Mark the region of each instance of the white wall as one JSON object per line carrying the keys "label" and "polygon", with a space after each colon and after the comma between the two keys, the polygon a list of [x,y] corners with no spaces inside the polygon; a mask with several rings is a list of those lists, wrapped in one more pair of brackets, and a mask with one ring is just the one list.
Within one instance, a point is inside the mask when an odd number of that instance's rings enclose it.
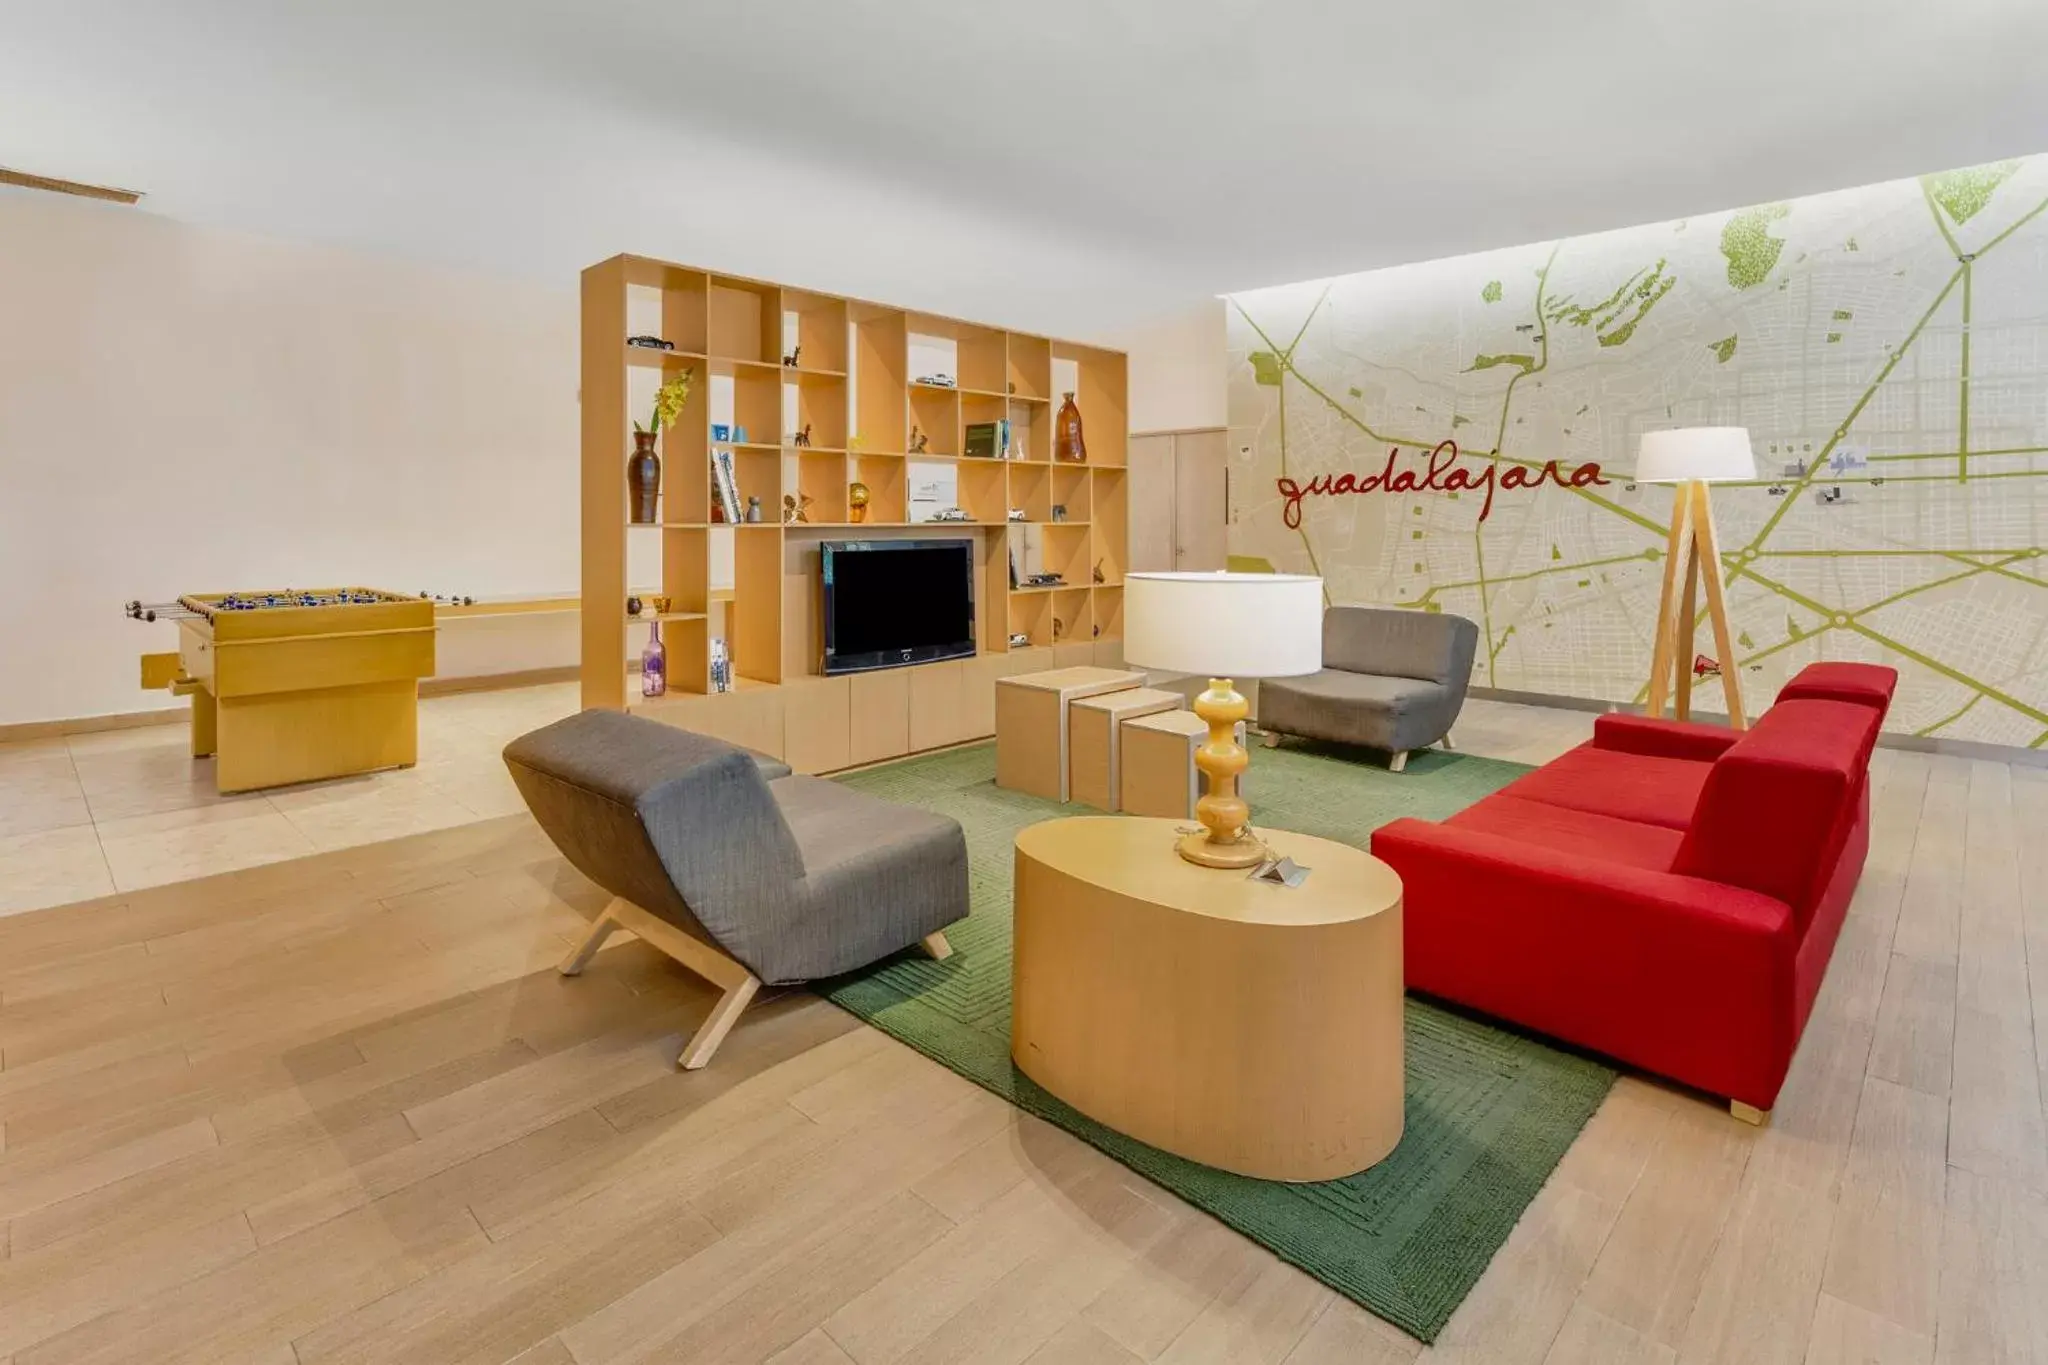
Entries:
{"label": "white wall", "polygon": [[1179,311],[1110,333],[1104,344],[1127,351],[1129,359],[1130,429],[1140,432],[1224,427],[1227,423],[1227,363],[1224,300],[1206,297]]}
{"label": "white wall", "polygon": [[574,591],[578,581],[577,300],[572,286],[559,291],[191,226],[125,208],[0,191],[0,724],[130,711],[182,702],[137,688],[137,654],[174,647],[174,629],[123,620],[122,601],[228,589],[346,584],[479,595]]}

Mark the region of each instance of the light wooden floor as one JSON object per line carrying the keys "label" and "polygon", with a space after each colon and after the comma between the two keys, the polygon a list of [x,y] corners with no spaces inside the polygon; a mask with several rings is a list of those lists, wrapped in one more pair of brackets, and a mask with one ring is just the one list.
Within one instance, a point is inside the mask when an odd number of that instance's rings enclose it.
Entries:
{"label": "light wooden floor", "polygon": [[[678,1074],[672,1060],[711,992],[628,939],[571,982],[549,968],[600,901],[521,816],[0,920],[0,1362],[226,1363],[719,1361],[1346,1362],[1983,1362],[2048,1360],[2048,1185],[2042,1104],[2048,999],[2048,773],[1882,752],[1873,858],[1773,1127],[1758,1133],[1705,1100],[1630,1077],[1619,1084],[1434,1349],[1429,1352],[1102,1156],[801,992],[750,1012],[707,1072]],[[1464,747],[1534,760],[1573,741],[1590,717],[1479,706],[1460,732]]]}

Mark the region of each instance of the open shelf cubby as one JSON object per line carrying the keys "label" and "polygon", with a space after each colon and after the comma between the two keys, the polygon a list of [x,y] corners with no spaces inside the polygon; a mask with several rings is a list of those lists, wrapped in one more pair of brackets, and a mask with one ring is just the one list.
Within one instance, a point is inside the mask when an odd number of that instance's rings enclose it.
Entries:
{"label": "open shelf cubby", "polygon": [[[978,655],[917,668],[910,694],[930,700],[990,687],[1001,672],[1086,660],[1095,641],[1113,662],[1121,632],[1126,536],[1127,383],[1124,356],[1101,348],[643,257],[617,256],[583,272],[581,373],[583,601],[618,605],[581,613],[583,704],[618,709],[635,690],[629,665],[658,624],[667,653],[670,696],[631,704],[637,712],[789,756],[807,772],[835,766],[811,753],[820,732],[873,706],[895,681],[819,677],[817,543],[825,539],[966,538],[976,546]],[[634,420],[646,421],[656,387],[687,369],[695,380],[682,414],[657,442],[663,472],[654,523],[633,524],[627,470]],[[1070,389],[1084,416],[1086,462],[1054,462],[1054,413]],[[758,498],[763,521],[725,524],[714,518],[716,458],[730,458],[741,507]],[[732,661],[733,693],[711,697],[713,643],[722,641]],[[1012,591],[1011,561],[1023,572],[1061,573],[1062,584]],[[625,616],[629,580],[639,595],[666,595],[665,611]],[[963,738],[987,733],[988,699],[977,694]],[[868,489],[865,519],[854,523],[848,491],[856,481]],[[784,524],[784,498],[800,498],[807,521]],[[656,335],[673,349],[625,346],[630,335]],[[912,734],[947,733],[920,708]],[[947,504],[964,510],[968,522],[930,520]],[[870,752],[855,738],[845,762]]]}

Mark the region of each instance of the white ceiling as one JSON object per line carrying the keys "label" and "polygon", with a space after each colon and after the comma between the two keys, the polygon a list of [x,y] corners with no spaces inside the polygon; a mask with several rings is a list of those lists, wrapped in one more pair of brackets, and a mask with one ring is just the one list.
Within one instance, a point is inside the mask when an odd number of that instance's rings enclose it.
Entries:
{"label": "white ceiling", "polygon": [[1000,7],[971,0],[0,0],[0,165],[147,190],[150,211],[260,232],[377,248],[568,283],[580,266],[625,249],[1073,334],[1163,313],[1204,294],[1615,227],[2048,149],[2048,3],[2038,0],[1058,0]]}

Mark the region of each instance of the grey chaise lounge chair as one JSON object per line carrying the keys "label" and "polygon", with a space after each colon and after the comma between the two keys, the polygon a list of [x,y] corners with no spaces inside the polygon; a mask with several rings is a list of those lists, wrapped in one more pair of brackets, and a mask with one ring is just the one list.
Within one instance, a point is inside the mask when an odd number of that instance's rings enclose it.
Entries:
{"label": "grey chaise lounge chair", "polygon": [[1257,724],[1269,748],[1284,734],[1389,750],[1391,771],[1402,772],[1409,751],[1440,742],[1451,749],[1450,732],[1465,699],[1478,641],[1477,625],[1460,616],[1401,609],[1333,605],[1326,609],[1323,622],[1323,670],[1304,677],[1262,680],[1259,687]]}
{"label": "grey chaise lounge chair", "polygon": [[626,928],[718,986],[724,994],[678,1058],[684,1069],[703,1067],[761,985],[804,982],[853,970],[920,942],[936,958],[951,953],[942,930],[969,913],[968,867],[964,833],[950,818],[880,800],[834,783],[788,773],[788,767],[717,740],[623,713],[592,709],[517,738],[503,752],[512,776],[539,825],[572,865],[615,897],[559,968],[566,976],[580,973],[614,929]]}

